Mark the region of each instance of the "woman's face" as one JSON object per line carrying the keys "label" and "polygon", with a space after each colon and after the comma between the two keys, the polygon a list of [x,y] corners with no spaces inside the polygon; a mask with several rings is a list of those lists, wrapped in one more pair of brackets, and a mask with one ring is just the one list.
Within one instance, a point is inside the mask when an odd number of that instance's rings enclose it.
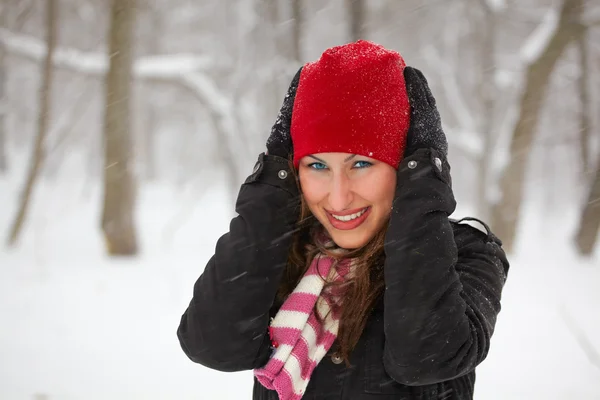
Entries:
{"label": "woman's face", "polygon": [[319,153],[301,158],[299,166],[299,177],[303,196],[312,213],[326,229],[335,243],[344,249],[355,249],[367,244],[386,223],[390,214],[396,185],[396,170],[388,164],[368,157],[346,153]]}

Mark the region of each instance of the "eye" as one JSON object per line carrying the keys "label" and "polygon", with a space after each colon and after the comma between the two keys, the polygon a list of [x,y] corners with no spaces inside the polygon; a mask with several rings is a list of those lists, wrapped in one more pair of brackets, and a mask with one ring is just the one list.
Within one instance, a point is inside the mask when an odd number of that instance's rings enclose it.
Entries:
{"label": "eye", "polygon": [[322,170],[327,168],[328,167],[324,164],[320,162],[315,162],[310,164],[309,163],[308,167],[317,170]]}
{"label": "eye", "polygon": [[354,167],[359,169],[366,168],[367,168],[373,165],[372,163],[367,161],[361,160],[359,161],[357,161],[354,165]]}

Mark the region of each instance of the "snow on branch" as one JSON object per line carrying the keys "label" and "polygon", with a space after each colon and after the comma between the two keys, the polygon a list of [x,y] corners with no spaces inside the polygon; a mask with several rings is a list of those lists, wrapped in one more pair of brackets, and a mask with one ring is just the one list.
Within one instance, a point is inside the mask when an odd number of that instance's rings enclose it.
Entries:
{"label": "snow on branch", "polygon": [[[202,72],[212,65],[211,57],[188,54],[174,54],[143,57],[134,61],[133,71],[134,77],[141,79],[165,81],[170,81],[182,85],[193,92],[201,103],[229,123],[225,124],[231,129],[230,118],[231,101],[219,90],[214,81]],[[105,75],[108,68],[108,55],[99,53],[86,52],[75,49],[61,47],[56,49],[53,56],[54,66],[89,75]],[[0,40],[9,52],[40,62],[46,55],[47,47],[44,42],[34,37],[14,33],[0,27]]]}
{"label": "snow on branch", "polygon": [[524,45],[521,48],[519,52],[521,60],[527,65],[538,59],[547,46],[554,33],[558,27],[559,19],[558,10],[551,8],[546,13],[542,21],[530,35],[526,40]]}
{"label": "snow on branch", "polygon": [[[103,74],[107,72],[108,60],[105,55],[92,53],[87,53],[72,49],[63,48],[55,51],[53,58],[55,66],[70,69],[75,69],[80,72],[90,74]],[[14,33],[4,28],[0,28],[0,41],[8,51],[40,62],[45,58],[47,50],[46,44],[42,41],[34,37]]]}
{"label": "snow on branch", "polygon": [[[142,78],[150,78],[158,76],[165,78],[177,76],[188,73],[206,70],[212,63],[209,57],[190,54],[175,54],[171,55],[160,55],[144,57],[134,61],[134,74]],[[83,73],[92,74],[105,74],[108,67],[108,55],[99,53],[86,52],[75,49],[61,47],[54,52],[54,60],[55,66],[73,70]],[[6,29],[0,28],[0,40],[9,51],[40,62],[45,56],[47,48],[44,42],[32,36],[16,34]]]}
{"label": "snow on branch", "polygon": [[507,4],[506,5],[506,0],[483,0],[486,5],[490,10],[494,12],[498,12],[502,11],[506,8]]}

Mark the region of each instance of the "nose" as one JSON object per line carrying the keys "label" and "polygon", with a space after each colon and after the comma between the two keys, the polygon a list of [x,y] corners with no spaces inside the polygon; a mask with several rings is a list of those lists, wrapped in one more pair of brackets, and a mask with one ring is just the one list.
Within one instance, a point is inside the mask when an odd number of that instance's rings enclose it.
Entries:
{"label": "nose", "polygon": [[353,200],[352,181],[343,173],[338,173],[332,178],[329,196],[329,204],[332,209],[330,211],[343,211],[349,208]]}

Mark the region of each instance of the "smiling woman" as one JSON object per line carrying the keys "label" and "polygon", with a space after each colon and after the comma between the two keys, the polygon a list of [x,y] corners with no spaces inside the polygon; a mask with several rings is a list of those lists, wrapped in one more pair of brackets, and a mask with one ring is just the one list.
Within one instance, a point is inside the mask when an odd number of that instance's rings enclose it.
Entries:
{"label": "smiling woman", "polygon": [[193,361],[220,371],[254,370],[253,400],[261,400],[473,399],[475,369],[488,355],[509,265],[498,238],[486,226],[486,233],[449,218],[457,206],[452,191],[446,139],[435,102],[423,73],[405,65],[401,55],[370,42],[360,41],[326,50],[317,61],[302,66],[293,79],[267,143],[267,153],[260,154],[254,170],[242,186],[229,232],[218,240],[215,253],[194,286],[193,297],[181,320],[177,333],[184,352]]}
{"label": "smiling woman", "polygon": [[356,249],[365,245],[380,231],[385,227],[389,218],[396,185],[396,170],[386,163],[367,157],[344,153],[321,153],[317,155],[310,155],[302,158],[299,164],[299,175],[301,190],[305,201],[312,214],[324,227],[333,241],[341,248]]}

